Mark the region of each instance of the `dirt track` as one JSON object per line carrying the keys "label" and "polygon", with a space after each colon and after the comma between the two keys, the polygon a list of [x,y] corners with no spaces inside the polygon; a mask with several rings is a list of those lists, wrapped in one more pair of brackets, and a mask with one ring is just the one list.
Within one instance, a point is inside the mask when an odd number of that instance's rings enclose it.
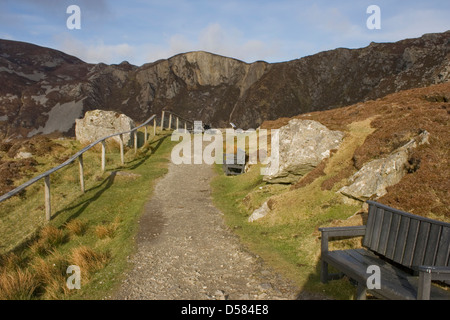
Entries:
{"label": "dirt track", "polygon": [[221,212],[212,203],[211,197],[210,180],[215,174],[212,167],[207,165],[175,165],[170,163],[168,173],[158,182],[153,196],[147,204],[140,222],[140,229],[137,240],[138,252],[130,259],[134,267],[127,275],[113,299],[141,299],[176,300],[233,299],[237,300],[246,299],[297,299],[299,289],[265,266],[261,259],[244,249],[235,235],[225,226]]}

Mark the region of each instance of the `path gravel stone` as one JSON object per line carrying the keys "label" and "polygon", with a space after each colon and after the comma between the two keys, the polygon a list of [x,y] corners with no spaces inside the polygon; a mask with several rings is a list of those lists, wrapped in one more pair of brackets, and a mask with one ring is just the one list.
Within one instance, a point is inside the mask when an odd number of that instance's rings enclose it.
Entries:
{"label": "path gravel stone", "polygon": [[140,221],[140,230],[137,237],[137,253],[129,258],[134,267],[125,275],[125,279],[113,298],[124,300],[130,299],[137,300],[143,299],[154,300],[258,300],[297,299],[299,290],[296,286],[268,268],[261,259],[244,248],[235,234],[225,226],[222,212],[212,204],[210,182],[215,173],[212,167],[206,164],[178,165],[170,163],[168,173],[158,181],[155,191],[145,207],[145,211]]}

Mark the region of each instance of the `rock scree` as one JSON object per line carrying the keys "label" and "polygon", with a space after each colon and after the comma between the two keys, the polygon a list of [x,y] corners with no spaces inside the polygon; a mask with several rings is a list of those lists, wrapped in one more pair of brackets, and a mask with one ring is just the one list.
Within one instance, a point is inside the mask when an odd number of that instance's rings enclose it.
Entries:
{"label": "rock scree", "polygon": [[303,293],[299,295],[299,290],[294,283],[284,278],[266,265],[261,258],[245,249],[235,234],[225,225],[222,212],[212,204],[210,181],[216,173],[210,165],[188,164],[176,165],[170,162],[168,173],[158,181],[151,199],[147,203],[140,221],[140,229],[136,237],[137,249],[134,255],[129,258],[133,266],[125,275],[120,287],[110,299],[133,300],[247,300],[311,299],[311,297]]}

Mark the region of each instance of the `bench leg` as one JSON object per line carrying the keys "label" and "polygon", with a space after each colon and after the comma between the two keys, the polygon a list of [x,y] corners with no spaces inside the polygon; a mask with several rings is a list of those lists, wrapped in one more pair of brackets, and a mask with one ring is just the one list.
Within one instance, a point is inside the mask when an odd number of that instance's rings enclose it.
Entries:
{"label": "bench leg", "polygon": [[421,272],[419,274],[419,283],[417,299],[420,300],[430,300],[431,280],[431,273]]}
{"label": "bench leg", "polygon": [[321,268],[320,279],[322,283],[327,283],[328,281],[328,263],[323,260],[321,262]]}
{"label": "bench leg", "polygon": [[366,300],[366,297],[367,289],[364,283],[358,283],[356,297],[357,300]]}

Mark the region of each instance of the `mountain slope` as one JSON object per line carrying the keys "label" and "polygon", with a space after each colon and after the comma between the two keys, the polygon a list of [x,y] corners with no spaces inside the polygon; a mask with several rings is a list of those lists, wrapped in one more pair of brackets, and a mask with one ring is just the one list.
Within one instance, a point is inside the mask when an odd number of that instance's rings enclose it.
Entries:
{"label": "mountain slope", "polygon": [[396,91],[446,82],[450,79],[450,31],[437,34],[428,34],[416,39],[408,39],[394,43],[372,44],[365,48],[357,49],[336,49],[295,60],[272,64],[260,61],[249,64],[238,60],[200,51],[181,54],[138,67],[125,62],[118,65],[88,64],[76,58],[54,50],[14,41],[0,40],[0,137],[18,138],[55,132],[72,135],[74,120],[83,116],[85,111],[94,109],[117,110],[139,121],[166,108],[191,119],[200,120],[213,126],[227,126],[230,120],[242,128],[256,128],[265,120],[271,120],[317,110],[325,110],[380,97]]}
{"label": "mountain slope", "polygon": [[[374,159],[383,158],[425,130],[430,134],[429,143],[418,146],[410,156],[408,172],[399,183],[387,188],[387,194],[376,200],[383,203],[408,212],[440,219],[450,219],[450,201],[448,195],[450,188],[450,170],[449,155],[450,135],[449,131],[450,119],[450,82],[427,87],[407,90],[391,94],[381,98],[336,109],[299,115],[293,118],[316,120],[333,130],[340,130],[347,133],[347,139],[351,139],[352,133],[358,135],[365,131],[370,132],[362,141],[352,143],[352,149],[346,158],[337,160],[332,156],[329,161],[325,162],[309,175],[304,177],[305,181],[300,180],[297,186],[292,187],[292,193],[301,192],[301,188],[321,179],[319,186],[322,191],[337,190],[347,184],[349,178],[366,163]],[[267,129],[280,127],[288,123],[291,118],[284,118],[265,122],[260,126]],[[351,129],[355,124],[368,123],[366,128]]]}

